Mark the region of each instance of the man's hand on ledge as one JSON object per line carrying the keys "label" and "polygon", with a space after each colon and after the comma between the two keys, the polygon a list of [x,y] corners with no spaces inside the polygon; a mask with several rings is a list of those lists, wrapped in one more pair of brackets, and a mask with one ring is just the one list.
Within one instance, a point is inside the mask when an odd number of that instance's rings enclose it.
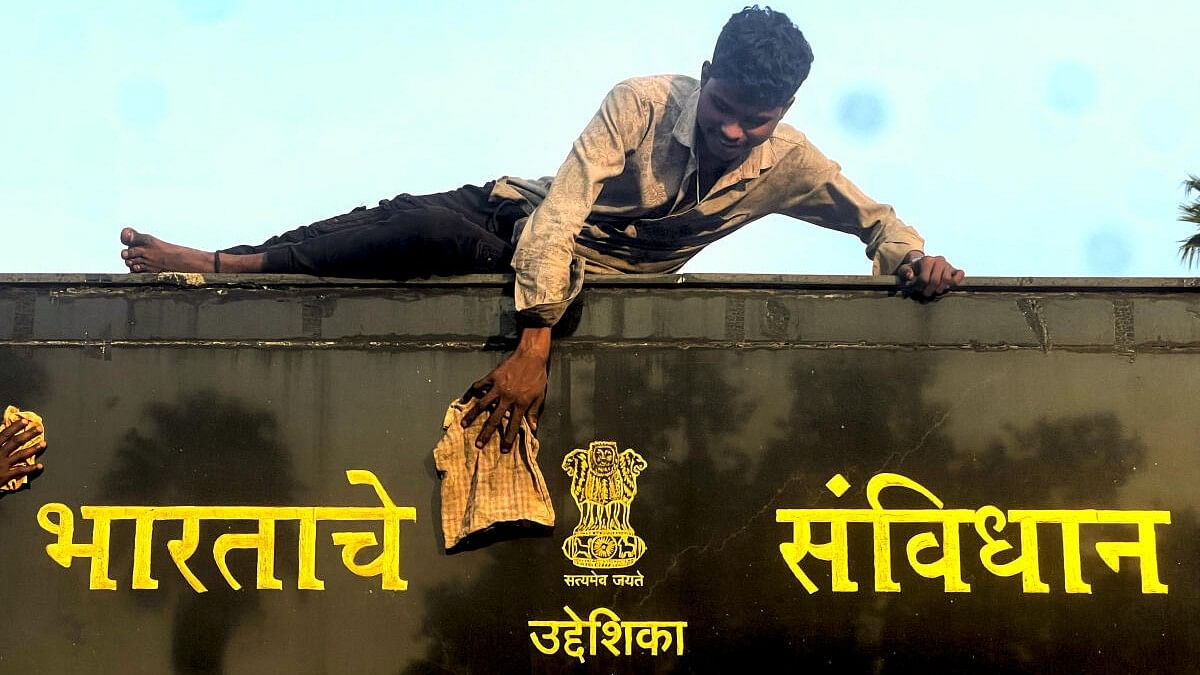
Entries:
{"label": "man's hand on ledge", "polygon": [[536,431],[538,415],[545,396],[547,381],[547,366],[551,340],[549,327],[523,329],[517,350],[486,376],[472,384],[461,400],[478,399],[477,404],[464,414],[461,425],[468,427],[483,411],[491,411],[476,440],[476,447],[483,447],[493,434],[499,430],[502,435],[501,451],[510,451],[516,441],[522,415],[527,418],[532,429]]}
{"label": "man's hand on ledge", "polygon": [[958,285],[965,277],[964,271],[953,267],[943,256],[929,256],[917,251],[913,251],[906,255],[904,261],[897,270],[896,274],[906,285],[909,292],[914,295],[919,294],[925,298],[940,296]]}

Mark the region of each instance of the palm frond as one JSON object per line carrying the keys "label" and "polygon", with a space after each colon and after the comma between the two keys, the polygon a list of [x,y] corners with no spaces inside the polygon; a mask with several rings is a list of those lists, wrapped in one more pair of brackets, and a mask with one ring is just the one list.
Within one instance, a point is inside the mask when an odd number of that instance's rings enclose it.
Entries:
{"label": "palm frond", "polygon": [[1190,204],[1186,203],[1180,206],[1181,213],[1180,218],[1181,221],[1200,224],[1200,177],[1190,175],[1188,180],[1184,182],[1184,189],[1185,197],[1189,197],[1195,192],[1198,198]]}
{"label": "palm frond", "polygon": [[1192,192],[1200,193],[1200,177],[1189,175],[1189,179],[1184,182],[1185,196],[1190,196]]}
{"label": "palm frond", "polygon": [[1184,222],[1200,224],[1200,202],[1189,205],[1182,205],[1180,210],[1181,214],[1179,219]]}
{"label": "palm frond", "polygon": [[1200,232],[1187,239],[1181,241],[1180,252],[1182,262],[1191,267],[1200,257]]}
{"label": "palm frond", "polygon": [[[1194,192],[1197,196],[1196,200],[1190,203],[1180,204],[1180,221],[1200,225],[1200,177],[1191,174],[1184,183],[1184,191],[1185,197],[1191,197]],[[1186,239],[1181,241],[1180,252],[1182,262],[1190,267],[1200,259],[1200,232]]]}

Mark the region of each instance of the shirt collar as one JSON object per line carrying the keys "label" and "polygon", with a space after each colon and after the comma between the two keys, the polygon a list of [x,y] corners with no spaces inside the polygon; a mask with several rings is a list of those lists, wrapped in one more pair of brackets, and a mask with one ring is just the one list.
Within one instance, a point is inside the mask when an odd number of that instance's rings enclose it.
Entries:
{"label": "shirt collar", "polygon": [[774,134],[768,140],[753,149],[741,166],[741,178],[751,178],[755,177],[771,168],[776,163],[776,154],[774,148]]}
{"label": "shirt collar", "polygon": [[695,90],[684,101],[680,115],[673,128],[673,137],[684,146],[692,149],[694,155],[695,132],[698,101],[700,93],[700,87],[698,83]]}

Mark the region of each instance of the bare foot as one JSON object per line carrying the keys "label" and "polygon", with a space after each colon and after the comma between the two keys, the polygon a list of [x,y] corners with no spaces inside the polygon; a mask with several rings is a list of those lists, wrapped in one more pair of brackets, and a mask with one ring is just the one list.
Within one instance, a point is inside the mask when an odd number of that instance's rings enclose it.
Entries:
{"label": "bare foot", "polygon": [[207,252],[168,243],[147,234],[140,233],[132,228],[127,227],[121,230],[120,240],[127,247],[120,253],[125,263],[131,272],[139,273],[178,272],[214,272],[214,256],[212,252]]}

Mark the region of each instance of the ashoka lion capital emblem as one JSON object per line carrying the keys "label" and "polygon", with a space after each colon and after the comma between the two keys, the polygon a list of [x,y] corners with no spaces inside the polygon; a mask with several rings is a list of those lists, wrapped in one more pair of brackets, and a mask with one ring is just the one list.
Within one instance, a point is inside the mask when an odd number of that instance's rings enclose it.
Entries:
{"label": "ashoka lion capital emblem", "polygon": [[620,452],[615,441],[593,441],[586,450],[575,449],[564,457],[563,468],[571,478],[571,493],[580,512],[580,521],[563,545],[563,553],[578,567],[596,569],[621,568],[632,566],[645,553],[646,545],[629,524],[630,508],[637,491],[637,477],[647,466],[646,461],[631,448]]}

